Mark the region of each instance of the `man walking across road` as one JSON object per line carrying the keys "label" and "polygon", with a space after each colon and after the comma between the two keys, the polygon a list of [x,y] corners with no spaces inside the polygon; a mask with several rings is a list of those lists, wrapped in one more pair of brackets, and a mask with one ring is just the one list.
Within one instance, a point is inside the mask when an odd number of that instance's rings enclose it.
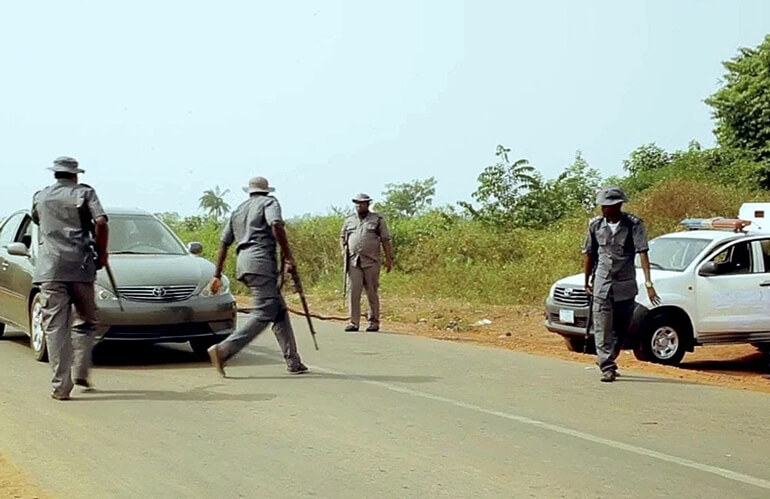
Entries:
{"label": "man walking across road", "polygon": [[[108,219],[93,188],[85,184],[78,183],[78,174],[84,173],[74,158],[58,157],[51,168],[57,182],[35,194],[33,199],[32,218],[39,227],[40,240],[33,281],[40,285],[43,299],[43,324],[52,371],[52,399],[68,400],[73,387],[72,374],[77,385],[90,390],[89,374],[92,360],[93,336],[97,323],[94,283],[97,269],[107,265]],[[73,305],[78,319],[73,326],[72,313]],[[92,226],[95,234],[89,233]]]}
{"label": "man walking across road", "polygon": [[634,261],[636,254],[640,254],[649,299],[654,306],[661,303],[651,280],[646,227],[641,219],[622,211],[622,204],[628,201],[626,194],[619,187],[607,187],[599,192],[596,203],[601,206],[603,215],[590,220],[583,250],[585,257],[585,288],[589,295],[593,295],[593,316],[597,357],[597,362],[602,372],[601,382],[613,382],[617,376],[616,361],[627,335],[635,304],[635,298],[638,293]]}
{"label": "man walking across road", "polygon": [[367,331],[374,332],[379,331],[380,323],[379,284],[381,264],[381,247],[385,249],[387,273],[392,270],[393,256],[390,233],[386,220],[380,215],[370,211],[371,197],[362,193],[352,200],[356,205],[356,212],[345,220],[340,233],[341,246],[348,263],[349,310],[350,322],[345,331],[359,331],[360,311],[360,303],[362,291],[365,287],[369,306]]}
{"label": "man walking across road", "polygon": [[221,287],[221,275],[229,247],[235,242],[237,255],[236,278],[250,288],[255,297],[255,308],[246,322],[220,343],[209,348],[208,352],[212,363],[221,376],[225,376],[224,366],[227,361],[243,349],[272,323],[273,331],[280,346],[290,374],[301,374],[309,371],[302,362],[298,353],[294,334],[287,307],[280,293],[278,282],[279,276],[276,254],[276,244],[280,246],[285,270],[292,275],[297,270],[286,236],[280,205],[277,199],[268,194],[275,191],[264,177],[254,177],[244,189],[250,197],[235,209],[223,232],[214,277],[209,286],[215,294]]}

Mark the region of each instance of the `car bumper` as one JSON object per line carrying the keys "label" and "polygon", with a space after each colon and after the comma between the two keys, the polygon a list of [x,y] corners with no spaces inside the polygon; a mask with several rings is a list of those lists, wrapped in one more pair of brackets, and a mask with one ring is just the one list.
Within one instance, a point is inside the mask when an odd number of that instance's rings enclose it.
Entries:
{"label": "car bumper", "polygon": [[108,341],[182,342],[197,339],[225,336],[231,333],[236,327],[236,304],[231,294],[219,297],[204,297],[198,296],[179,302],[168,302],[148,303],[122,300],[123,311],[116,300],[98,302],[99,325],[96,333],[101,340]]}
{"label": "car bumper", "polygon": [[[559,334],[566,337],[584,337],[586,334],[586,327],[589,314],[588,306],[580,307],[556,303],[552,297],[547,297],[545,304],[545,318],[544,325],[548,331]],[[571,315],[572,322],[568,320],[563,315]]]}

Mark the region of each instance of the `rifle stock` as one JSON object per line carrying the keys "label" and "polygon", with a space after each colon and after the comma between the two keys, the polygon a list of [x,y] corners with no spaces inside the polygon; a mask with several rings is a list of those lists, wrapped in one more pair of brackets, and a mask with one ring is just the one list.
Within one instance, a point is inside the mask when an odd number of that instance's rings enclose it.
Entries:
{"label": "rifle stock", "polygon": [[318,344],[316,338],[316,333],[312,321],[307,301],[304,292],[298,271],[296,270],[291,274],[294,284],[294,289],[299,295],[303,309],[313,341],[316,352],[319,350]]}

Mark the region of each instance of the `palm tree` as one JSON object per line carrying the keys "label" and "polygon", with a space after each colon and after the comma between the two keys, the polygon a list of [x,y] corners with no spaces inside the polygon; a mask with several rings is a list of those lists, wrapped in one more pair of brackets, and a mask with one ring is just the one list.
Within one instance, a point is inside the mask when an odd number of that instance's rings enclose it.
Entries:
{"label": "palm tree", "polygon": [[229,193],[229,190],[221,191],[217,185],[213,190],[211,189],[204,191],[204,192],[200,199],[199,207],[208,213],[208,215],[218,221],[228,213],[230,212],[231,208],[229,204],[224,200],[224,196]]}

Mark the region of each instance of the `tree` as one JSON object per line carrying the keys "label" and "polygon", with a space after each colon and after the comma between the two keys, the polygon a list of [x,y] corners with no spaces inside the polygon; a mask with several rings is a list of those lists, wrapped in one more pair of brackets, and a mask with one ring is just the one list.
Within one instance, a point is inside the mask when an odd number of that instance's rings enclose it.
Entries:
{"label": "tree", "polygon": [[[770,35],[767,35],[762,43],[756,48],[740,48],[738,55],[731,60],[722,63],[727,72],[723,78],[721,88],[704,101],[713,108],[713,116],[716,122],[715,134],[722,147],[739,151],[748,159],[759,162],[765,162],[770,172]],[[770,173],[764,178],[764,187],[770,187]]]}
{"label": "tree", "polygon": [[512,163],[509,158],[510,149],[498,144],[496,149],[497,163],[484,169],[478,178],[479,187],[471,196],[482,205],[478,210],[470,204],[465,202],[458,203],[474,218],[484,220],[496,224],[502,224],[513,221],[516,209],[521,196],[534,187],[538,187],[540,183],[535,170],[526,159],[520,159]]}
{"label": "tree", "polygon": [[180,224],[180,222],[183,220],[177,212],[164,212],[160,213],[155,213],[155,216],[161,220],[165,224],[173,228]]}
{"label": "tree", "polygon": [[654,143],[651,143],[640,146],[631,152],[629,158],[623,161],[623,168],[633,176],[646,172],[663,168],[671,163],[672,159],[671,155]]}
{"label": "tree", "polygon": [[390,218],[401,218],[412,217],[426,212],[431,207],[437,181],[433,177],[423,180],[416,180],[407,183],[393,184],[387,184],[383,196],[383,202],[376,205],[375,210]]}
{"label": "tree", "polygon": [[205,190],[200,199],[199,207],[208,213],[208,215],[218,221],[228,213],[232,207],[224,200],[224,196],[229,193],[229,190],[221,191],[217,185],[214,190]]}

